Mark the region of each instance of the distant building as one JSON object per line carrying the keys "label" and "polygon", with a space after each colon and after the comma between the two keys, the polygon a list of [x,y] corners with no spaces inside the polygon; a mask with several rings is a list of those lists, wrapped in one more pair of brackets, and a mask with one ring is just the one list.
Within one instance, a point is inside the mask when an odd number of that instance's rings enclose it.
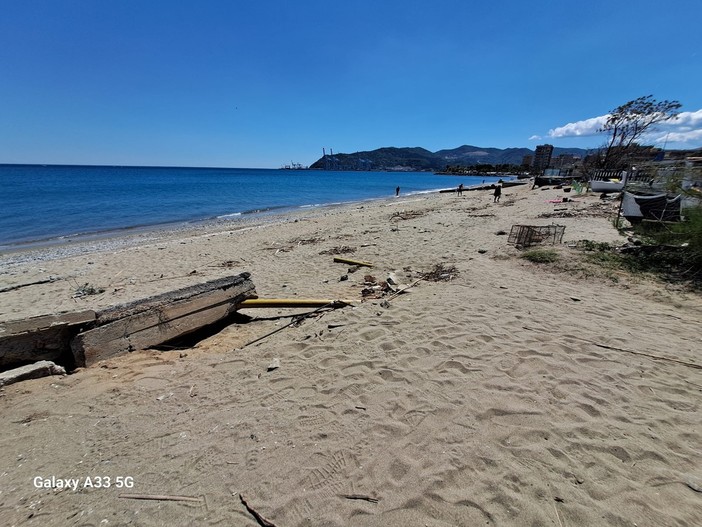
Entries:
{"label": "distant building", "polygon": [[578,161],[580,161],[580,157],[576,156],[572,154],[562,154],[558,156],[555,165],[559,168],[573,167]]}
{"label": "distant building", "polygon": [[533,162],[533,156],[531,155],[525,155],[524,157],[523,155],[522,166],[525,167],[531,167]]}
{"label": "distant building", "polygon": [[537,145],[534,157],[533,169],[537,174],[548,168],[550,164],[553,151],[553,145],[547,144],[542,145]]}

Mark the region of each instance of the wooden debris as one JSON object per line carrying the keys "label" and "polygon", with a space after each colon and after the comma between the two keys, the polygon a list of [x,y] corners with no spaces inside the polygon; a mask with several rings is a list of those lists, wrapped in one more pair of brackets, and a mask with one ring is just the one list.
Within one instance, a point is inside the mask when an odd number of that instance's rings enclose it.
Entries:
{"label": "wooden debris", "polygon": [[167,495],[145,494],[121,494],[117,497],[125,499],[151,500],[158,501],[175,501],[198,502],[203,502],[202,498],[198,497],[175,495]]}
{"label": "wooden debris", "polygon": [[660,360],[674,363],[697,369],[702,369],[702,365],[697,364],[676,359],[648,353],[635,351],[622,348],[614,347],[593,342],[589,341],[596,346],[601,348],[624,352],[636,355],[647,357],[656,360]]}
{"label": "wooden debris", "polygon": [[359,261],[338,257],[334,257],[333,261],[337,263],[344,263],[352,265],[360,266],[365,267],[372,267],[375,265],[372,263],[363,261]]}
{"label": "wooden debris", "polygon": [[99,361],[132,351],[145,349],[184,335],[225,318],[237,309],[239,304],[248,298],[255,297],[255,289],[248,272],[218,279],[108,309],[98,313],[94,328],[79,333],[72,341],[71,346],[76,366],[89,366]]}
{"label": "wooden debris", "polygon": [[241,502],[247,510],[256,520],[262,527],[277,527],[274,523],[264,517],[254,509],[250,506],[242,494],[239,494],[240,500]]}
{"label": "wooden debris", "polygon": [[70,354],[70,341],[82,328],[95,321],[97,314],[93,311],[80,311],[82,312],[66,313],[35,317],[27,319],[0,323],[0,368],[6,368],[43,360],[56,361],[65,353]]}
{"label": "wooden debris", "polygon": [[244,344],[242,347],[243,348],[258,342],[291,326],[296,324],[300,324],[303,319],[312,316],[320,312],[325,308],[334,309],[341,308],[351,304],[339,301],[333,301],[328,304],[321,306],[313,311],[305,314],[294,316],[290,322],[272,331]]}
{"label": "wooden debris", "polygon": [[344,494],[346,495],[341,495],[345,498],[351,500],[360,500],[367,501],[371,503],[378,503],[379,499],[364,495],[356,494]]}
{"label": "wooden debris", "polygon": [[36,363],[19,367],[8,371],[0,372],[0,387],[22,381],[32,379],[53,375],[63,375],[67,373],[64,368],[49,361],[44,360]]}
{"label": "wooden debris", "polygon": [[54,282],[56,279],[51,277],[50,278],[32,282],[11,286],[0,289],[0,293],[7,292],[34,285],[37,285]]}

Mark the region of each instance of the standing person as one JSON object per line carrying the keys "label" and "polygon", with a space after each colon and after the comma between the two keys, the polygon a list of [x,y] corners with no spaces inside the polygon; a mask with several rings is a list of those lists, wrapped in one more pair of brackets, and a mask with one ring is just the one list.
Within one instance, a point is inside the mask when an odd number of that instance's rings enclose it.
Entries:
{"label": "standing person", "polygon": [[399,196],[400,192],[400,188],[398,185],[396,188],[396,197]]}
{"label": "standing person", "polygon": [[501,195],[501,193],[502,185],[498,183],[495,187],[494,192],[494,203],[499,202]]}
{"label": "standing person", "polygon": [[459,185],[457,190],[458,196],[462,196],[462,192],[464,187],[462,183]]}

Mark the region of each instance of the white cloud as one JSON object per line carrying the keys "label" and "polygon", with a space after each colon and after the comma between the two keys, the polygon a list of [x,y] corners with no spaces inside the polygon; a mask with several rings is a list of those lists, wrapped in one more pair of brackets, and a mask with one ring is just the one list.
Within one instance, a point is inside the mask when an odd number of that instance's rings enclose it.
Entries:
{"label": "white cloud", "polygon": [[610,114],[591,118],[584,120],[571,123],[549,130],[548,136],[553,138],[589,136],[596,135],[605,123]]}
{"label": "white cloud", "polygon": [[702,109],[694,112],[681,112],[676,119],[662,123],[661,126],[668,128],[671,127],[678,130],[688,131],[702,128]]}
{"label": "white cloud", "polygon": [[664,143],[679,143],[702,142],[702,128],[687,131],[671,132],[650,137],[653,141],[649,141],[655,144]]}
{"label": "white cloud", "polygon": [[[647,140],[654,143],[670,142],[675,143],[683,143],[698,142],[702,140],[702,109],[692,112],[681,112],[676,119],[660,123],[658,132],[647,136]],[[578,137],[598,135],[598,130],[605,124],[609,114],[570,123],[550,130],[547,135],[552,138]],[[540,136],[533,136],[529,139],[537,138]]]}
{"label": "white cloud", "polygon": [[542,137],[538,135],[531,135],[533,136],[529,137],[529,141],[537,141],[542,139]]}

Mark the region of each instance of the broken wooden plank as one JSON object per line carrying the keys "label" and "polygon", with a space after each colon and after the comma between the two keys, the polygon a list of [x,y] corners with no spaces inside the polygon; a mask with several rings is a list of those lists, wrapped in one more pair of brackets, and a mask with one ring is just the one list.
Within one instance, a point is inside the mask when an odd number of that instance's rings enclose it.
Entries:
{"label": "broken wooden plank", "polygon": [[187,334],[223,319],[235,311],[243,300],[256,296],[254,284],[249,280],[249,272],[222,278],[107,309],[97,313],[96,327],[80,333],[73,339],[71,345],[76,365],[89,366],[99,361],[129,352],[148,348]]}
{"label": "broken wooden plank", "polygon": [[53,363],[53,362],[44,360],[31,364],[19,367],[8,371],[0,372],[0,387],[22,381],[26,380],[39,378],[52,375],[62,375],[67,373],[64,368]]}
{"label": "broken wooden plank", "polygon": [[354,260],[345,258],[338,257],[334,257],[332,261],[339,263],[344,263],[352,265],[369,267],[373,267],[375,265],[374,264],[370,262]]}
{"label": "broken wooden plank", "polygon": [[70,341],[82,328],[95,321],[96,315],[94,311],[81,311],[48,315],[19,320],[0,323],[0,368],[6,368],[43,360],[56,360],[66,353],[70,354]]}

